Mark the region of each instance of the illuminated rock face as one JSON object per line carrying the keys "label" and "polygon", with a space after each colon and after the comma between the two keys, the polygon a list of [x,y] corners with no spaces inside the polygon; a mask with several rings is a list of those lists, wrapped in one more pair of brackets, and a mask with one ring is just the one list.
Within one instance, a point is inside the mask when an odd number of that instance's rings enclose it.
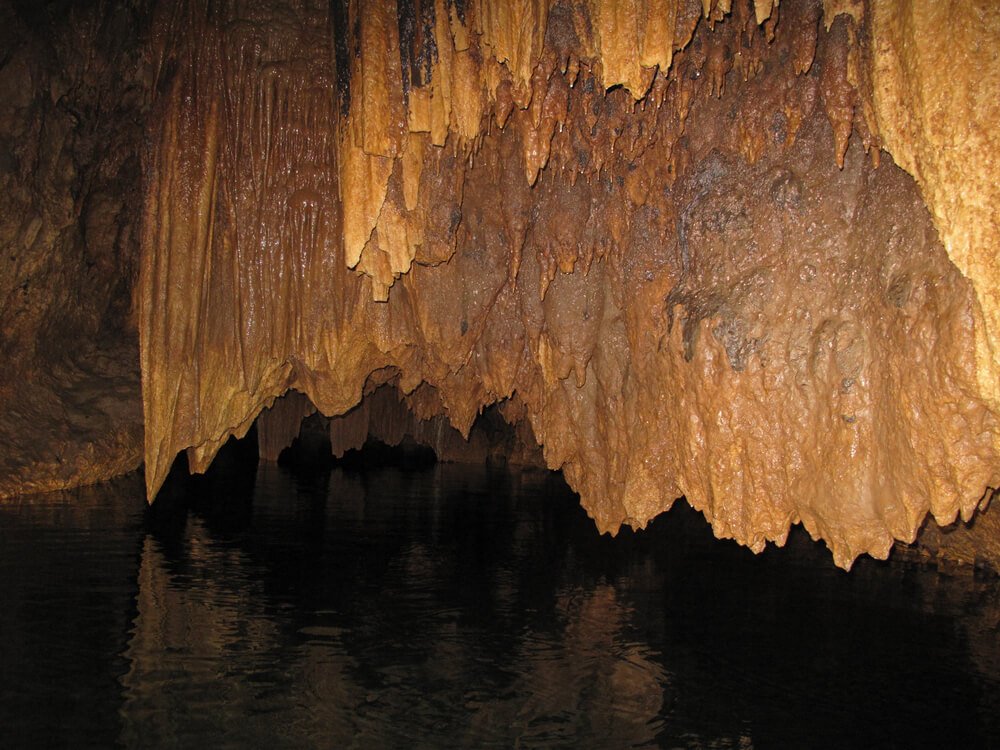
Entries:
{"label": "illuminated rock face", "polygon": [[[987,2],[950,5],[916,2],[706,0],[540,1],[216,2],[155,3],[149,43],[140,274],[136,290],[148,493],[152,498],[180,449],[202,471],[230,435],[239,435],[291,388],[309,397],[266,412],[261,449],[275,456],[312,405],[331,418],[345,414],[382,384],[393,383],[420,420],[446,419],[464,434],[484,407],[496,403],[524,441],[538,440],[548,466],[561,469],[602,532],[643,525],[682,496],[704,513],[717,534],[760,549],[800,522],[847,567],[859,553],[886,555],[894,540],[912,540],[929,512],[939,524],[970,518],[997,477],[999,303],[994,301],[998,223],[996,110],[998,85],[998,12]],[[333,422],[345,446],[384,412],[374,403]],[[943,65],[959,49],[970,64]]]}
{"label": "illuminated rock face", "polygon": [[[197,1],[164,12],[146,215],[140,301],[148,489],[154,493],[177,450],[188,448],[193,466],[203,469],[230,433],[241,434],[274,398],[295,387],[330,416],[357,403],[371,373],[393,372],[405,393],[430,385],[451,422],[465,432],[484,405],[512,398],[542,445],[548,466],[561,468],[602,531],[643,525],[682,495],[705,514],[717,533],[759,549],[799,522],[828,543],[842,566],[864,551],[884,556],[895,539],[911,540],[929,510],[941,523],[972,516],[987,485],[996,485],[996,425],[982,341],[991,342],[992,309],[950,262],[912,180],[877,152],[883,130],[916,165],[940,226],[975,224],[973,255],[988,256],[994,236],[948,187],[949,171],[979,151],[936,158],[942,139],[982,120],[942,124],[904,98],[907,90],[927,84],[921,53],[939,54],[921,6],[884,9],[868,20],[860,3],[761,3],[438,3],[318,5],[265,10],[236,4],[211,14]],[[988,159],[974,173],[997,173]]]}

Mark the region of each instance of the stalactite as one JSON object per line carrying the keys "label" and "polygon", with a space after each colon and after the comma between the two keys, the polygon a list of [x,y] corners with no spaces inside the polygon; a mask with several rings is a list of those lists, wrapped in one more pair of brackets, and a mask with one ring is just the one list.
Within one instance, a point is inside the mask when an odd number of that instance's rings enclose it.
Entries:
{"label": "stalactite", "polygon": [[[334,451],[357,446],[377,422],[395,439],[403,428],[363,395],[392,380],[420,413],[404,430],[452,430],[466,437],[482,408],[501,401],[573,486],[601,531],[642,526],[681,496],[704,513],[716,532],[759,550],[800,522],[846,567],[863,551],[884,557],[895,539],[911,540],[929,511],[941,523],[972,514],[998,477],[994,341],[1000,314],[990,300],[996,239],[995,160],[988,120],[995,97],[960,122],[917,109],[903,94],[912,87],[965,113],[957,94],[940,93],[926,67],[946,49],[928,36],[929,8],[913,17],[880,8],[869,18],[857,2],[767,1],[548,2],[305,3],[295,11],[186,2],[160,8],[161,73],[150,138],[139,302],[148,490],[153,497],[177,451],[188,449],[195,470],[290,387],[304,393],[331,422]],[[929,219],[912,182],[888,160],[878,167],[863,156],[883,141],[916,178],[933,212]],[[999,38],[962,16],[960,39]],[[971,284],[950,265],[930,219]],[[961,133],[972,145],[955,153],[943,148]],[[967,168],[971,190],[955,190],[958,168]]]}
{"label": "stalactite", "polygon": [[289,446],[298,435],[303,419],[315,413],[315,407],[305,395],[295,391],[289,391],[261,413],[257,421],[258,454],[261,460],[273,462],[277,461],[282,451]]}

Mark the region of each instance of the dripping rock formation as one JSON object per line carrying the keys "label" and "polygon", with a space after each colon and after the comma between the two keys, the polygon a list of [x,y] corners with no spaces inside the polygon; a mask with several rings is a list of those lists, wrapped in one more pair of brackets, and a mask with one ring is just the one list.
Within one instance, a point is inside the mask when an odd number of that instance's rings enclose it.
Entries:
{"label": "dripping rock formation", "polygon": [[[985,508],[1000,479],[1000,136],[1000,8],[987,0],[353,0],[276,2],[124,0],[71,8],[7,3],[2,15],[9,53],[0,62],[0,174],[7,200],[0,207],[0,327],[9,376],[0,390],[0,431],[13,447],[0,465],[0,494],[72,486],[144,466],[148,497],[153,499],[180,450],[202,472],[225,441],[257,424],[261,457],[274,460],[314,410],[323,415],[334,453],[356,446],[369,434],[397,443],[405,434],[458,461],[497,452],[562,471],[602,533],[643,526],[681,497],[704,514],[716,534],[760,550],[800,523],[846,568],[862,553],[885,558],[896,541],[911,543],[926,524],[961,528],[926,531],[932,550],[955,548],[963,559],[1000,559],[997,523]],[[512,426],[502,444],[493,428],[466,442],[483,409]]]}

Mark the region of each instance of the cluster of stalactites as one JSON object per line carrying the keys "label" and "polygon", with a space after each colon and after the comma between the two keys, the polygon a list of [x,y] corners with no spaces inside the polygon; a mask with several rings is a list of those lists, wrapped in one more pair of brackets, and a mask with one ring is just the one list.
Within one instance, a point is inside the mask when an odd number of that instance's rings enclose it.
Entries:
{"label": "cluster of stalactites", "polygon": [[[965,375],[970,327],[988,363],[994,335],[995,231],[966,219],[996,216],[993,135],[983,124],[997,98],[968,112],[970,80],[935,87],[921,54],[931,48],[927,3],[886,3],[865,13],[860,2],[571,2],[326,2],[223,4],[191,0],[160,5],[157,102],[150,126],[139,306],[148,493],[154,497],[177,451],[187,449],[192,469],[202,471],[228,436],[244,434],[261,411],[293,387],[326,416],[354,408],[377,373],[392,373],[407,398],[425,385],[436,389],[436,409],[465,435],[483,406],[506,400],[519,405],[551,468],[561,468],[602,531],[642,525],[683,494],[725,535],[760,549],[800,521],[832,546],[841,565],[863,550],[885,555],[893,539],[910,539],[930,508],[941,523],[972,514],[993,466],[994,424]],[[903,145],[909,132],[917,139],[904,153],[938,224],[977,241],[966,266],[988,324],[945,268],[920,265],[938,249],[921,231],[903,249],[878,245],[884,235],[904,235],[916,213],[851,242],[860,183],[870,180],[848,148],[852,133],[876,160],[882,134]],[[958,304],[921,303],[905,311],[910,273],[932,291],[947,281]],[[881,289],[880,264],[889,257],[914,265],[888,293]],[[977,186],[955,210],[947,180],[960,166]],[[266,441],[266,454],[281,449],[303,412],[291,411]],[[818,240],[810,212],[826,213],[840,207]],[[950,96],[959,113],[944,125],[935,114]],[[903,467],[895,482],[881,480],[883,467]],[[977,152],[945,147],[951,143],[981,143]],[[965,16],[962,40],[979,39]],[[871,182],[891,185],[888,167]],[[785,435],[771,444],[761,426]],[[810,313],[791,319],[792,302]],[[757,269],[766,247],[773,265]],[[802,191],[822,176],[809,201]],[[797,268],[807,248],[817,257]],[[801,364],[804,381],[787,378]],[[970,55],[991,47],[968,43]]]}
{"label": "cluster of stalactites", "polygon": [[[154,496],[177,450],[187,448],[191,467],[203,470],[229,435],[246,433],[256,414],[297,380],[326,414],[342,413],[361,397],[356,370],[399,364],[380,330],[371,331],[372,349],[351,349],[351,319],[363,316],[360,297],[385,301],[394,282],[416,263],[430,267],[448,261],[456,251],[465,180],[490,132],[505,134],[488,156],[494,180],[515,179],[509,167],[519,159],[529,186],[546,175],[568,181],[621,179],[630,202],[642,204],[651,183],[669,184],[687,168],[686,121],[695,98],[723,96],[728,77],[755,84],[766,64],[786,66],[792,79],[811,70],[822,12],[817,2],[700,2],[564,3],[545,0],[399,3],[389,0],[371,3],[224,4],[191,1],[160,4],[152,43],[157,92],[149,154],[139,299],[148,489]],[[764,82],[754,92],[762,103],[739,117],[730,138],[749,163],[762,157],[774,109],[783,113],[789,146],[817,97]],[[831,45],[835,57],[823,66],[819,96],[834,128],[839,159],[853,127],[861,125],[866,146],[874,141],[865,119],[855,117],[857,60],[845,44]],[[556,275],[622,250],[625,227],[615,220],[590,248],[553,242],[540,250],[539,295],[543,296]],[[516,284],[527,227],[528,206],[504,206],[509,279]],[[477,409],[470,396],[448,410],[454,423],[467,427]],[[648,175],[641,156],[654,150],[668,156]],[[855,39],[859,12],[847,13],[848,42]],[[829,2],[825,22],[852,5]],[[314,377],[315,372],[346,372],[342,381]],[[323,298],[319,283],[340,289],[335,298]],[[346,351],[356,351],[349,367],[342,365]]]}
{"label": "cluster of stalactites", "polygon": [[[339,63],[350,69],[338,72],[343,117],[339,137],[339,173],[346,263],[370,278],[374,299],[386,300],[393,282],[416,262],[434,264],[447,260],[454,248],[426,236],[428,202],[420,198],[421,170],[438,168],[445,150],[473,164],[484,136],[494,128],[518,130],[525,179],[533,185],[544,169],[574,180],[599,176],[616,150],[632,157],[653,143],[669,150],[683,134],[692,96],[721,96],[731,72],[746,82],[759,74],[779,24],[793,48],[788,64],[798,76],[812,67],[821,15],[828,30],[838,15],[845,14],[848,42],[823,73],[823,103],[835,131],[837,161],[842,165],[849,138],[858,123],[866,150],[877,144],[871,107],[864,96],[857,29],[864,16],[860,0],[824,0],[824,4],[765,0],[631,0],[558,4],[549,0],[482,0],[465,4],[450,0],[398,3],[390,1],[366,4],[350,2],[342,15]],[[631,96],[633,122],[594,135],[586,159],[579,158],[579,146],[564,131],[571,118],[598,119],[588,100],[619,86]],[[740,123],[744,155],[752,161],[759,157],[767,137],[765,123]],[[809,102],[779,101],[789,119],[791,140]],[[698,49],[687,49],[700,21],[712,29]],[[592,96],[572,96],[582,81]],[[656,116],[666,104],[668,115]]]}
{"label": "cluster of stalactites", "polygon": [[[496,415],[504,420],[510,429],[491,431],[484,427],[473,430],[465,437],[449,423],[435,389],[425,384],[404,396],[393,383],[380,383],[377,379],[369,383],[362,402],[345,414],[326,419],[331,453],[337,459],[352,451],[361,450],[370,439],[395,447],[410,438],[417,444],[431,448],[438,460],[443,462],[478,463],[489,460],[496,454],[504,462],[522,465],[544,466],[544,462],[527,420],[523,418],[523,405],[515,400],[504,402],[496,411]],[[291,446],[299,435],[303,420],[317,411],[306,395],[293,390],[276,400],[272,406],[262,412],[256,423],[260,460],[277,463],[283,450]]]}

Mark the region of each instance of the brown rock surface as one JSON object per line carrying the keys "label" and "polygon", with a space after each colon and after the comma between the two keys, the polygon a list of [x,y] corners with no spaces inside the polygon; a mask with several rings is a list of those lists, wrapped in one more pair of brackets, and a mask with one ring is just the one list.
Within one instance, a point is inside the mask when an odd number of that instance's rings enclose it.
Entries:
{"label": "brown rock surface", "polygon": [[85,349],[45,370],[33,373],[30,380],[17,380],[7,385],[5,408],[0,418],[0,498],[27,493],[66,489],[100,481],[135,470],[143,461],[143,422],[134,339],[125,339],[117,348]]}
{"label": "brown rock surface", "polygon": [[0,2],[0,363],[0,497],[23,492],[63,488],[98,481],[138,468],[142,460],[143,436],[136,333],[131,311],[139,248],[137,222],[142,201],[140,153],[149,80],[143,65],[143,36],[150,19],[148,3],[98,4]]}
{"label": "brown rock surface", "polygon": [[1000,4],[987,0],[941,3],[926,1],[909,3],[899,2],[873,3],[871,16],[873,42],[869,47],[873,109],[880,137],[899,165],[915,177],[951,260],[972,281],[983,313],[977,312],[976,337],[977,374],[980,388],[994,409],[1000,408],[1000,298],[997,287],[1000,270],[997,251],[1000,246],[1000,140]]}
{"label": "brown rock surface", "polygon": [[[19,134],[40,117],[59,136],[58,97],[29,97],[9,84],[16,157],[0,159],[13,190],[0,227],[27,246],[53,294],[17,313],[18,273],[0,270],[2,348],[45,369],[56,356],[30,357],[44,323],[73,337],[116,340],[134,324],[139,333],[147,490],[153,498],[179,450],[201,471],[230,435],[244,435],[261,413],[261,455],[274,458],[313,407],[330,418],[334,446],[354,445],[365,434],[437,433],[447,423],[466,437],[482,409],[499,402],[524,441],[537,440],[548,467],[561,469],[602,532],[643,525],[683,495],[716,531],[759,550],[800,522],[846,567],[862,552],[884,557],[896,539],[911,542],[929,515],[939,525],[972,518],[998,475],[1000,305],[996,305],[998,16],[990,3],[735,0],[380,2],[154,3],[148,45],[140,6],[131,6],[119,50],[80,101],[98,102],[87,159],[25,171],[23,153],[64,153]],[[131,287],[138,207],[132,165],[144,123],[141,255],[133,324],[120,300]],[[99,246],[100,287],[80,281],[82,251]],[[8,62],[54,75],[26,52]],[[126,465],[94,459],[92,476]],[[121,458],[128,450],[111,445],[96,452]],[[32,196],[32,184],[50,191],[54,201]],[[30,222],[27,206],[49,212]]]}

